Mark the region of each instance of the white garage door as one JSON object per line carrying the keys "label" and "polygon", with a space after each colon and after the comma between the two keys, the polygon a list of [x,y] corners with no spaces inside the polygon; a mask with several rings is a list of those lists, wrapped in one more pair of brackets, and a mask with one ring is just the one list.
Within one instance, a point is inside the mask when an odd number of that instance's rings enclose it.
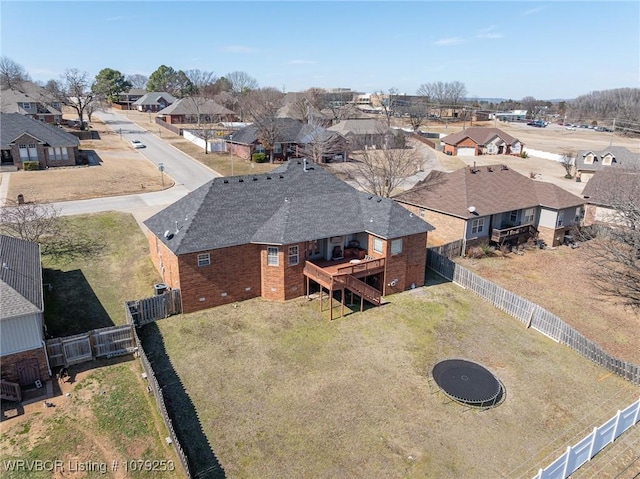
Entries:
{"label": "white garage door", "polygon": [[457,156],[475,156],[475,149],[473,148],[458,148],[457,151]]}

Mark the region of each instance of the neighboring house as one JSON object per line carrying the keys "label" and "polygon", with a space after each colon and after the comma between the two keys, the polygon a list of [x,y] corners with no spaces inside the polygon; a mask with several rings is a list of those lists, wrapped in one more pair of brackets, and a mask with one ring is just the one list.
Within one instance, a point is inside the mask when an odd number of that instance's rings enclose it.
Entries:
{"label": "neighboring house", "polygon": [[509,110],[511,111],[497,112],[495,113],[495,117],[502,121],[510,122],[512,121],[521,122],[526,120],[527,110]]}
{"label": "neighboring house", "polygon": [[631,218],[618,216],[617,209],[622,205],[640,205],[640,169],[626,169],[619,167],[608,166],[595,172],[581,194],[585,199],[585,210],[583,222],[584,226],[589,226],[594,224],[617,225],[628,222]]}
{"label": "neighboring house", "polygon": [[148,93],[132,103],[132,109],[144,112],[157,112],[162,110],[177,101],[177,99],[168,93],[164,92],[154,92],[152,93]]}
{"label": "neighboring house", "polygon": [[43,123],[17,113],[6,114],[2,112],[0,124],[0,140],[1,162],[2,166],[14,166],[19,169],[23,169],[23,161],[37,161],[41,169],[58,166],[73,166],[79,158],[79,148],[80,142],[77,137],[64,131],[60,128]]}
{"label": "neighboring house", "polygon": [[[346,141],[343,137],[335,132],[320,126],[310,125],[300,120],[289,118],[275,118],[274,123],[274,131],[277,132],[276,139],[273,149],[274,158],[278,160],[287,160],[291,158],[302,156],[305,146],[313,143],[327,145],[327,156],[340,155],[345,159],[347,146]],[[251,124],[236,131],[227,137],[228,148],[233,154],[244,159],[251,159],[253,153],[264,153],[268,158],[272,152],[261,142],[259,127],[255,124]]]}
{"label": "neighboring house", "polygon": [[575,160],[575,172],[576,178],[583,182],[588,182],[591,177],[598,171],[600,171],[605,167],[609,166],[621,168],[640,168],[640,154],[632,152],[625,147],[611,146],[607,148],[599,151],[589,150],[584,150],[578,151]]}
{"label": "neighboring house", "polygon": [[531,179],[503,165],[467,167],[449,173],[433,172],[411,189],[393,198],[419,217],[423,218],[435,227],[435,232],[429,236],[430,245],[439,245],[462,239],[466,247],[486,241],[502,244],[517,244],[536,237],[552,247],[563,243],[565,235],[572,225],[579,221],[584,200],[555,185]]}
{"label": "neighboring house", "polygon": [[216,103],[212,100],[195,97],[181,98],[158,112],[158,116],[163,118],[166,123],[173,124],[197,124],[199,116],[201,122],[210,123],[226,121],[233,121],[237,118],[234,112]]}
{"label": "neighboring house", "polygon": [[1,379],[25,386],[33,385],[38,380],[44,383],[50,376],[50,372],[46,352],[46,346],[44,340],[44,301],[40,249],[38,244],[4,235],[0,235],[0,332],[0,345]]}
{"label": "neighboring house", "polygon": [[331,125],[331,116],[321,112],[315,108],[307,104],[304,98],[301,94],[289,93],[285,95],[284,104],[277,113],[277,118],[290,118],[300,120],[310,124],[326,127]]}
{"label": "neighboring house", "polygon": [[0,112],[5,113],[18,113],[38,121],[46,123],[54,123],[58,124],[62,122],[62,113],[61,111],[62,105],[58,102],[46,100],[46,91],[42,88],[30,82],[23,82],[18,87],[9,89],[2,89],[0,96]]}
{"label": "neighboring house", "polygon": [[145,221],[152,259],[169,288],[180,288],[183,309],[185,313],[257,297],[281,301],[305,295],[312,281],[329,290],[349,290],[375,304],[379,304],[380,297],[424,284],[427,233],[433,227],[391,200],[359,192],[319,166],[305,161],[289,161],[270,173],[214,179]]}
{"label": "neighboring house", "polygon": [[384,123],[377,119],[365,118],[360,119],[351,119],[343,120],[327,129],[333,131],[342,135],[348,142],[352,149],[380,148],[385,145],[390,131]]}
{"label": "neighboring house", "polygon": [[148,92],[144,89],[140,88],[133,88],[128,91],[118,94],[118,99],[111,105],[118,109],[122,109],[127,110],[134,109],[133,104],[135,102],[144,96]]}
{"label": "neighboring house", "polygon": [[519,155],[524,145],[517,139],[497,128],[489,127],[472,127],[442,138],[441,141],[444,145],[444,153],[449,155],[458,156],[474,156],[491,154],[510,155]]}

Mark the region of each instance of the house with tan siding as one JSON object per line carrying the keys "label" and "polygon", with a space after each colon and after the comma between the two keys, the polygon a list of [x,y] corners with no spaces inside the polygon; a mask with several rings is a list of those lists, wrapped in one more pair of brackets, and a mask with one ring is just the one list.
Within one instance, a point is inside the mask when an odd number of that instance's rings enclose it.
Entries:
{"label": "house with tan siding", "polygon": [[45,382],[51,375],[47,358],[44,331],[44,301],[40,249],[38,244],[5,235],[0,235],[0,360],[1,364],[0,373],[2,380],[17,383],[22,387],[34,386],[36,381]]}
{"label": "house with tan siding", "polygon": [[433,172],[409,190],[394,197],[397,202],[435,227],[435,231],[429,235],[429,247],[463,239],[466,248],[486,241],[499,245],[508,244],[516,245],[532,238],[541,239],[551,247],[563,243],[565,235],[573,225],[579,222],[585,200],[566,191],[555,185],[526,177],[504,165],[497,164],[483,167],[469,166],[449,173]]}
{"label": "house with tan siding", "polygon": [[427,234],[433,227],[391,200],[358,191],[318,165],[310,162],[292,160],[269,173],[214,179],[149,219],[145,222],[151,257],[167,285],[181,290],[183,311],[190,312],[257,297],[278,301],[289,300],[309,293],[312,288],[342,292],[343,300],[345,291],[373,304],[380,304],[380,297],[424,284]]}

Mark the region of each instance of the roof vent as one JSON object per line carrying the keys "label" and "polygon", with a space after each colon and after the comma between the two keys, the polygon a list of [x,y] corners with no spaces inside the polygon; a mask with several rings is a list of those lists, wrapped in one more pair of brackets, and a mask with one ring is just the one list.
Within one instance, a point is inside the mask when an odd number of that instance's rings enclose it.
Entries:
{"label": "roof vent", "polygon": [[253,177],[253,181],[258,181],[258,178],[257,177]]}
{"label": "roof vent", "polygon": [[241,178],[237,181],[241,182],[244,182],[244,179]]}
{"label": "roof vent", "polygon": [[374,197],[370,195],[369,197],[368,195],[368,200],[370,200]]}
{"label": "roof vent", "polygon": [[284,176],[283,175],[279,175],[280,180],[281,179],[284,179]]}
{"label": "roof vent", "polygon": [[488,166],[487,169],[488,172],[492,172],[494,171],[493,168],[494,167]]}
{"label": "roof vent", "polygon": [[228,184],[230,182],[226,179],[224,180],[223,181],[224,184]]}
{"label": "roof vent", "polygon": [[470,167],[470,169],[471,173],[475,174],[476,173],[480,170],[476,168],[476,163],[474,160],[474,163],[472,167]]}
{"label": "roof vent", "polygon": [[376,202],[379,203],[382,201],[382,198],[377,198]]}
{"label": "roof vent", "polygon": [[267,176],[266,179],[269,180],[273,178],[271,176]]}
{"label": "roof vent", "polygon": [[507,165],[503,164],[502,163],[501,168],[503,171],[508,170],[508,169]]}

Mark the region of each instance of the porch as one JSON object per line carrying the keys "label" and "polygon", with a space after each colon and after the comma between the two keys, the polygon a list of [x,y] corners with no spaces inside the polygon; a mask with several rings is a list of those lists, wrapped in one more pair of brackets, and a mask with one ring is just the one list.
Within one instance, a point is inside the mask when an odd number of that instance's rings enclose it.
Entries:
{"label": "porch", "polygon": [[[322,306],[324,288],[328,290],[330,298],[333,291],[341,290],[341,315],[344,315],[345,290],[360,297],[360,310],[363,311],[365,300],[376,306],[381,304],[382,292],[366,282],[366,278],[373,278],[377,284],[384,284],[382,280],[378,275],[384,274],[385,264],[385,258],[359,260],[359,259],[331,261],[322,260],[306,261],[303,272],[306,278],[307,294],[310,289],[310,281],[316,282],[320,287],[321,310]],[[333,312],[330,307],[330,320]]]}
{"label": "porch", "polygon": [[498,229],[492,229],[491,237],[491,241],[501,244],[521,237],[532,238],[538,233],[536,229],[533,225],[527,224],[529,225],[524,225]]}

